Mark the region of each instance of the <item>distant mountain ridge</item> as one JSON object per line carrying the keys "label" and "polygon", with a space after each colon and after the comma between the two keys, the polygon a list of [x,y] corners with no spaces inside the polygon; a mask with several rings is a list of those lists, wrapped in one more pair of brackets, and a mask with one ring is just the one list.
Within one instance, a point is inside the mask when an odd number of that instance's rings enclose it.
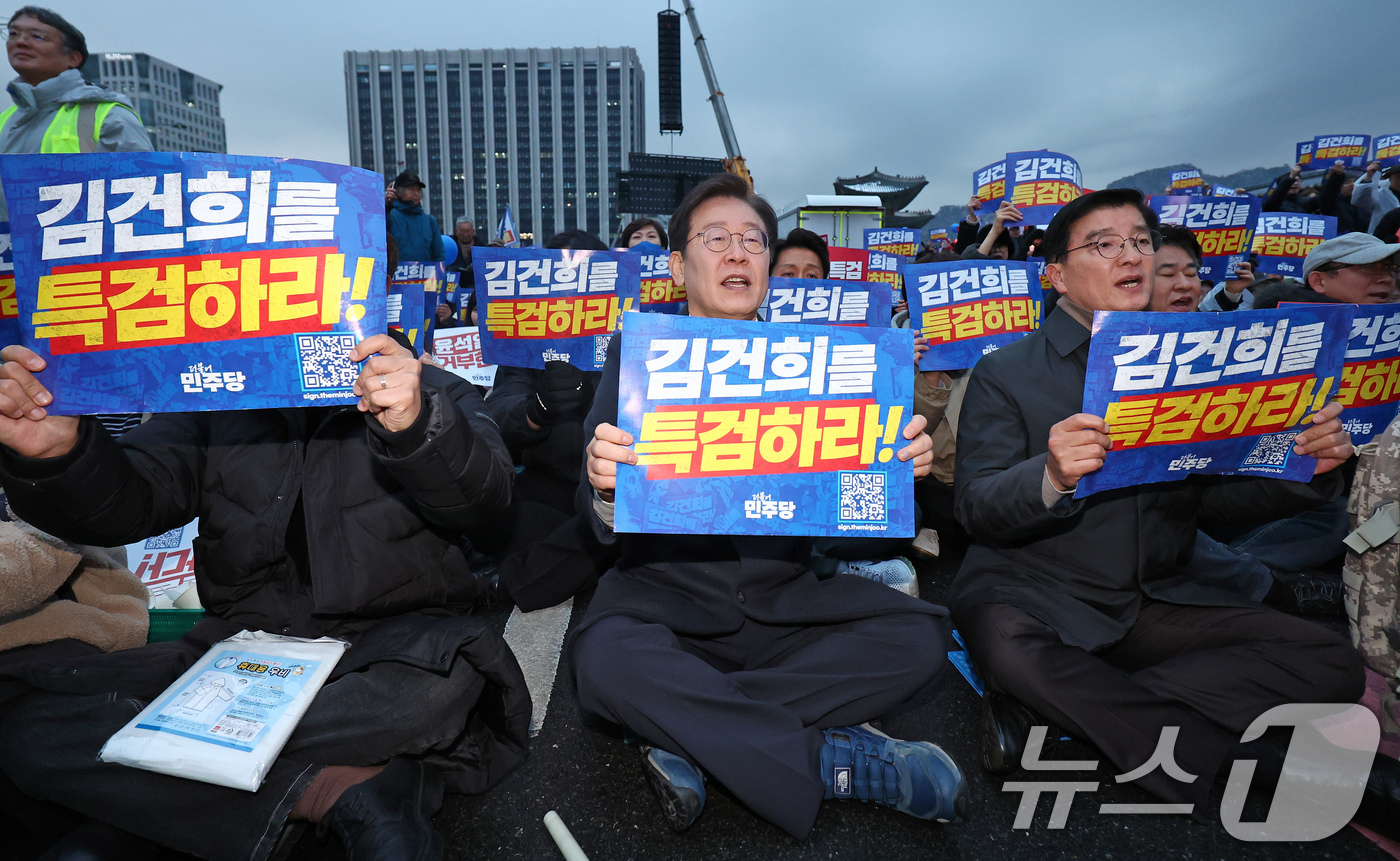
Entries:
{"label": "distant mountain ridge", "polygon": [[[1108,183],[1107,188],[1135,188],[1149,195],[1162,193],[1170,183],[1170,174],[1174,171],[1190,168],[1190,164],[1178,164],[1141,171]],[[1238,171],[1224,176],[1201,173],[1207,183],[1224,185],[1233,188],[1252,188],[1268,186],[1276,177],[1289,172],[1290,166],[1262,167]],[[943,205],[924,226],[926,230],[932,227],[949,227],[957,224],[966,213],[965,203]]]}

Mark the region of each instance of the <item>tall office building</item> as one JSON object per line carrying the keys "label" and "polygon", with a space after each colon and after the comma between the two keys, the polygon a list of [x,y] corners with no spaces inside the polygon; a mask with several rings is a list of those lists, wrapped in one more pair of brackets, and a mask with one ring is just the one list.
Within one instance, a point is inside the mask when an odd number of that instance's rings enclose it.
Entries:
{"label": "tall office building", "polygon": [[580,227],[609,242],[621,226],[617,204],[618,172],[628,169],[628,153],[645,151],[644,77],[635,49],[625,47],[411,51],[346,51],[345,64],[350,163],[383,174],[388,181],[405,169],[418,174],[426,185],[425,206],[449,233],[457,217],[469,215],[485,235],[492,235],[508,203],[520,233],[538,243],[559,230]]}
{"label": "tall office building", "polygon": [[91,55],[82,70],[87,79],[104,84],[129,97],[134,104],[156,151],[208,152],[227,153],[225,125],[220,112],[220,93],[223,85],[146,54],[104,53]]}

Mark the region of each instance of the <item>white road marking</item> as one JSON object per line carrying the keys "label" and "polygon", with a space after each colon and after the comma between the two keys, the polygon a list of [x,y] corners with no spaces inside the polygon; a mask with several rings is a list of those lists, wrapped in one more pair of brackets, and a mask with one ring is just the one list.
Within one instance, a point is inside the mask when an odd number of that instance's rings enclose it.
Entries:
{"label": "white road marking", "polygon": [[529,732],[531,737],[536,736],[543,727],[559,663],[561,650],[572,612],[572,598],[560,605],[523,614],[518,607],[514,609],[507,622],[503,636],[521,666],[532,701],[532,714]]}

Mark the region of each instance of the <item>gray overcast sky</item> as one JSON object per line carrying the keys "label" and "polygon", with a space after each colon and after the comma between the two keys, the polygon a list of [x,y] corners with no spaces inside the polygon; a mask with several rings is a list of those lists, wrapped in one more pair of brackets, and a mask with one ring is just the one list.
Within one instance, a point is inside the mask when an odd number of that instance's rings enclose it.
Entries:
{"label": "gray overcast sky", "polygon": [[[931,208],[968,199],[972,171],[1010,151],[1049,148],[1079,160],[1087,187],[1097,187],[1139,170],[1188,161],[1213,174],[1291,161],[1294,143],[1321,133],[1400,133],[1400,91],[1394,74],[1400,59],[1400,7],[1394,0],[1172,0],[1168,2],[914,2],[854,0],[693,0],[748,164],[760,191],[779,207],[806,193],[831,193],[834,177],[881,170],[930,179],[914,208]],[[348,162],[343,50],[583,46],[635,46],[647,77],[647,150],[670,153],[673,142],[656,131],[656,15],[666,0],[591,3],[547,0],[522,3],[317,0],[173,2],[169,0],[47,0],[86,34],[91,51],[147,52],[220,82],[230,152]],[[674,140],[674,153],[722,157],[724,152],[687,26],[682,31],[685,134]]]}

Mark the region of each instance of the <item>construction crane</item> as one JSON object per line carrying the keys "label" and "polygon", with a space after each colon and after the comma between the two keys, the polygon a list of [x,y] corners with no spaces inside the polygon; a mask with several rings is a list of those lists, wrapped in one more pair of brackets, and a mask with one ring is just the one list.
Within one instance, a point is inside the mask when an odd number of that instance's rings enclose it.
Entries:
{"label": "construction crane", "polygon": [[708,52],[704,37],[700,30],[694,8],[689,0],[684,0],[684,9],[710,93],[709,99],[713,106],[727,155],[723,162],[726,171],[744,178],[753,188],[753,179],[740,152],[736,134],[729,116],[723,93],[719,86]]}

